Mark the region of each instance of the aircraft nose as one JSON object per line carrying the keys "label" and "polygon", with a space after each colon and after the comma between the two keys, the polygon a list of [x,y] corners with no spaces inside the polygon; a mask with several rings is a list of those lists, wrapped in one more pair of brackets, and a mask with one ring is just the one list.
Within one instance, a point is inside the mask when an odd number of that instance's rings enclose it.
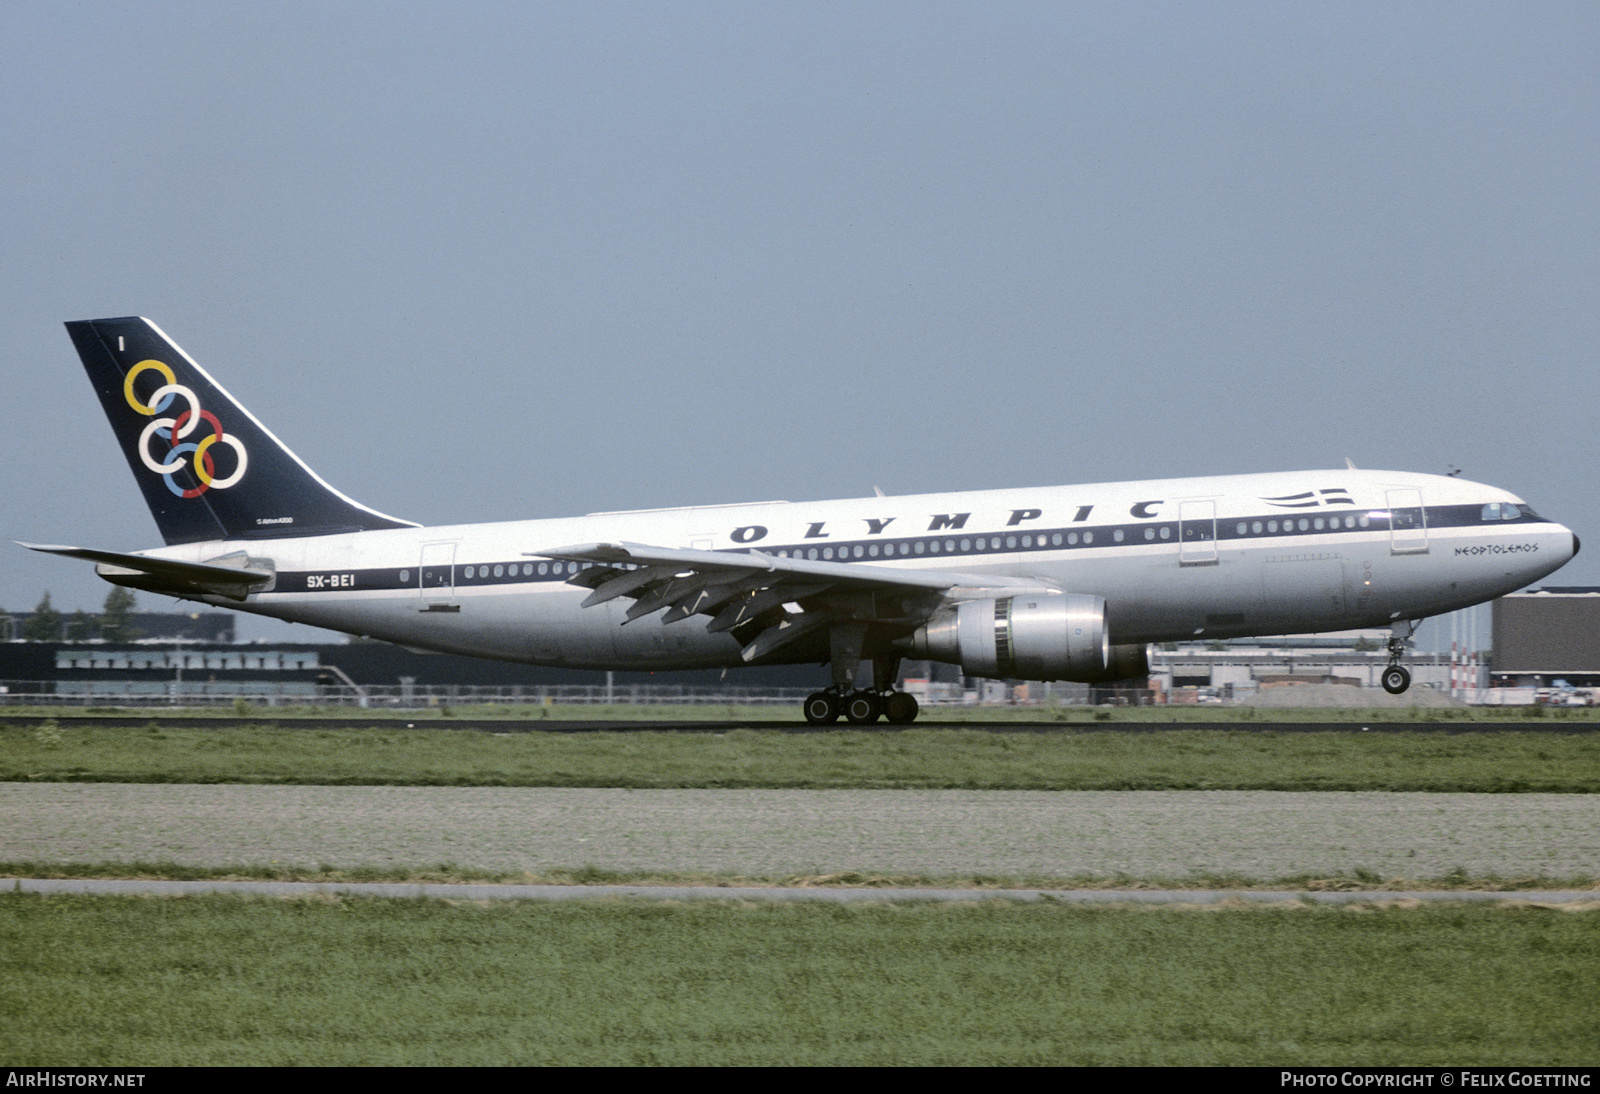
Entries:
{"label": "aircraft nose", "polygon": [[1572,556],[1575,557],[1581,549],[1581,543],[1579,538],[1574,532],[1572,535]]}

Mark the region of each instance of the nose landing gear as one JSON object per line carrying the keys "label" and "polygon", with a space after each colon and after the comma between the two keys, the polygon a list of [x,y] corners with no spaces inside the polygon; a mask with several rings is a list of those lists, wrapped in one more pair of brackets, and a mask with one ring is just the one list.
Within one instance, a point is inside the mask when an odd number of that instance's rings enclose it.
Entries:
{"label": "nose landing gear", "polygon": [[1394,624],[1391,629],[1391,636],[1388,642],[1389,664],[1382,674],[1381,681],[1384,690],[1390,694],[1398,695],[1407,691],[1411,683],[1411,675],[1408,669],[1400,663],[1404,656],[1407,642],[1416,627],[1412,621],[1401,621]]}
{"label": "nose landing gear", "polygon": [[1403,693],[1409,688],[1411,681],[1410,673],[1403,665],[1392,664],[1385,669],[1382,675],[1382,686],[1386,692],[1397,695]]}

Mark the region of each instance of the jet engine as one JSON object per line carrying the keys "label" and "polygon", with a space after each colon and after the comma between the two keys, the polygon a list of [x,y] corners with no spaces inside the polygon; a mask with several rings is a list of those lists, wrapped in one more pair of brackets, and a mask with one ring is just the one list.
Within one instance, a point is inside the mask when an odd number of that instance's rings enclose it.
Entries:
{"label": "jet engine", "polygon": [[1096,682],[1147,674],[1148,664],[1144,645],[1111,646],[1106,620],[1106,604],[1102,597],[1082,594],[1020,596],[962,602],[930,620],[906,641],[913,656],[958,664],[965,674],[1000,679],[1058,680]]}

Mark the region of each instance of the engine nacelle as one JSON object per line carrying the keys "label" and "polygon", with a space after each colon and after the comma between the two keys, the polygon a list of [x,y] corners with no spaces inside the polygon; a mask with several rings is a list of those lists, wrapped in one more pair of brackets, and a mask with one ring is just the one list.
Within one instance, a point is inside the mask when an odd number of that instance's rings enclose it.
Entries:
{"label": "engine nacelle", "polygon": [[[1121,669],[1144,661],[1144,647],[1111,647],[1106,620],[1106,603],[1102,597],[1082,594],[1031,595],[962,602],[916,631],[909,643],[914,656],[958,664],[966,674],[997,679],[1061,680],[1093,682],[1122,677]],[[1118,677],[1107,674],[1118,669]],[[1142,674],[1133,670],[1124,675]]]}

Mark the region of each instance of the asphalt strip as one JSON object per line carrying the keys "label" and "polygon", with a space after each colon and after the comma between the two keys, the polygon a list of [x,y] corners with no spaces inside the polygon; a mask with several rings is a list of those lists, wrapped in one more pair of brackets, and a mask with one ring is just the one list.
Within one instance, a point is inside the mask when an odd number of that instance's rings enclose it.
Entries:
{"label": "asphalt strip", "polygon": [[326,895],[478,901],[499,900],[559,901],[627,898],[670,901],[702,900],[849,903],[909,901],[967,902],[997,900],[1031,903],[1215,905],[1233,903],[1268,904],[1307,902],[1332,905],[1400,901],[1435,902],[1481,902],[1512,901],[1544,905],[1600,901],[1600,891],[1359,891],[963,889],[579,885],[341,883],[241,881],[189,881],[14,878],[13,891],[48,894],[177,896],[217,893],[279,897],[303,897]]}

